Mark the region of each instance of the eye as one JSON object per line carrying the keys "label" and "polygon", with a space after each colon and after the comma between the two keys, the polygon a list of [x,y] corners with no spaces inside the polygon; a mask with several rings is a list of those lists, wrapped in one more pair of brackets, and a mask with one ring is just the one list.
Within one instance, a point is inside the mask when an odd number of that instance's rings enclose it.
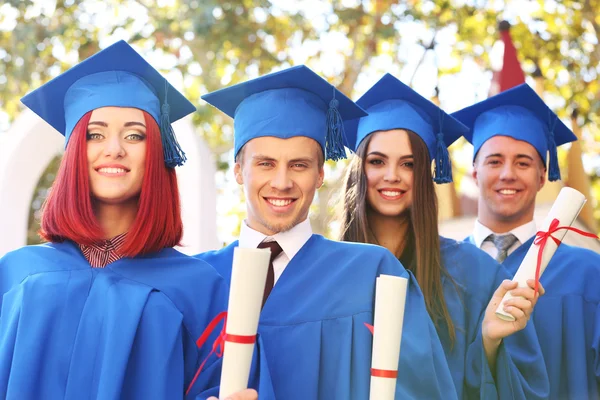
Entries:
{"label": "eye", "polygon": [[139,133],[130,133],[132,134],[128,134],[125,138],[126,140],[135,141],[143,141],[146,137],[146,135]]}
{"label": "eye", "polygon": [[296,163],[292,165],[293,168],[302,169],[308,168],[307,167],[307,165],[302,163]]}
{"label": "eye", "polygon": [[374,165],[383,165],[383,160],[379,159],[370,159],[368,162],[369,164]]}
{"label": "eye", "polygon": [[260,162],[256,165],[263,167],[268,167],[272,166],[272,163],[268,161],[264,161]]}
{"label": "eye", "polygon": [[488,164],[491,165],[499,165],[500,163],[500,161],[499,160],[491,159],[493,160],[488,160]]}
{"label": "eye", "polygon": [[414,167],[414,162],[410,161],[408,162],[406,162],[402,164],[402,167],[409,168],[409,169],[413,169]]}
{"label": "eye", "polygon": [[519,162],[518,165],[519,166],[523,168],[527,168],[531,165],[529,163],[525,162]]}
{"label": "eye", "polygon": [[86,136],[87,140],[101,140],[103,137],[103,135],[99,133],[88,132]]}

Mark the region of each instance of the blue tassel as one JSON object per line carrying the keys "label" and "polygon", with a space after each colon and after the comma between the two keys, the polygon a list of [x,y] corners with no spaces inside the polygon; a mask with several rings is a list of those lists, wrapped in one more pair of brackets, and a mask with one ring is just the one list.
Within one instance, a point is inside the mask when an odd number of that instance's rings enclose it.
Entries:
{"label": "blue tassel", "polygon": [[172,168],[183,165],[187,159],[181,147],[177,141],[172,127],[171,125],[169,116],[170,112],[170,107],[167,100],[167,88],[165,88],[165,99],[164,103],[161,107],[160,122],[160,129],[163,148],[163,153],[166,166]]}
{"label": "blue tassel", "polygon": [[448,183],[452,182],[452,169],[448,150],[446,145],[444,141],[444,137],[442,132],[438,132],[436,136],[437,141],[436,148],[435,173],[434,182],[438,184]]}
{"label": "blue tassel", "polygon": [[561,176],[558,161],[557,147],[555,141],[554,136],[554,132],[550,131],[548,135],[547,134],[549,157],[549,161],[548,180],[551,181],[556,181],[561,179]]}
{"label": "blue tassel", "polygon": [[325,149],[327,159],[336,161],[346,158],[346,154],[343,141],[344,135],[344,126],[342,118],[338,110],[339,101],[335,97],[335,88],[333,88],[334,96],[332,100],[330,101],[327,113],[327,127]]}

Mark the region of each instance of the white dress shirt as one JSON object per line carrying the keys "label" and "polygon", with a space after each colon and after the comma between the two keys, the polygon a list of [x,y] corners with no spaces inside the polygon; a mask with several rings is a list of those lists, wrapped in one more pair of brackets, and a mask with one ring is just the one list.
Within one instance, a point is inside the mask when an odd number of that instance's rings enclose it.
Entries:
{"label": "white dress shirt", "polygon": [[286,232],[280,232],[272,236],[265,235],[249,227],[244,219],[241,227],[239,241],[239,247],[250,248],[257,248],[259,244],[263,242],[275,241],[282,247],[282,252],[277,256],[273,262],[274,276],[274,282],[275,284],[290,261],[310,238],[313,234],[309,219],[305,220]]}
{"label": "white dress shirt", "polygon": [[[484,240],[491,234],[498,234],[482,224],[476,219],[473,235],[474,242],[477,247],[484,251],[495,259],[498,254],[498,252],[493,242]],[[536,223],[533,220],[514,229],[509,232],[500,234],[512,233],[518,240],[508,249],[507,254],[509,255],[535,235],[537,231]]]}

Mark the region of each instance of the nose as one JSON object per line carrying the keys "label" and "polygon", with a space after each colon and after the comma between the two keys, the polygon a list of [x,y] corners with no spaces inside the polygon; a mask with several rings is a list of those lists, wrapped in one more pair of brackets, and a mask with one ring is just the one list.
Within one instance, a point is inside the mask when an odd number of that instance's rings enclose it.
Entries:
{"label": "nose", "polygon": [[400,181],[400,176],[399,174],[396,166],[390,163],[385,172],[384,179],[385,182],[394,183],[396,183]]}
{"label": "nose", "polygon": [[290,172],[285,164],[278,166],[274,176],[270,183],[272,188],[281,191],[285,191],[291,189],[293,186],[293,182],[291,179]]}
{"label": "nose", "polygon": [[105,142],[104,152],[104,156],[117,159],[123,157],[125,154],[125,150],[122,144],[121,140],[120,135],[110,135]]}
{"label": "nose", "polygon": [[516,175],[514,166],[510,163],[506,162],[503,166],[500,175],[500,179],[506,181],[516,180]]}

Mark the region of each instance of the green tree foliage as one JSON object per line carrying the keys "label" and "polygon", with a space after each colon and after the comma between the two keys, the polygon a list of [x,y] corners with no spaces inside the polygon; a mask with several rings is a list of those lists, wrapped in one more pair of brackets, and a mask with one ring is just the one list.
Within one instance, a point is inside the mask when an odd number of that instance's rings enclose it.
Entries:
{"label": "green tree foliage", "polygon": [[[0,4],[0,113],[14,118],[21,109],[19,97],[119,38],[125,39],[139,47],[154,64],[159,61],[164,73],[175,71],[181,80],[186,94],[200,108],[194,115],[194,123],[215,154],[220,171],[224,172],[229,169],[233,132],[229,118],[202,103],[200,96],[204,93],[297,63],[306,63],[352,97],[357,83],[365,73],[380,74],[391,66],[398,72],[406,62],[417,57],[423,63],[425,52],[442,39],[446,42],[451,37],[454,62],[438,66],[440,76],[459,73],[465,59],[472,59],[484,70],[491,69],[489,54],[498,37],[497,22],[507,17],[513,25],[512,34],[525,70],[530,75],[538,68],[545,78],[544,85],[547,92],[560,106],[556,110],[563,117],[576,107],[586,128],[587,150],[595,154],[599,149],[592,144],[600,135],[596,127],[599,89],[597,78],[600,55],[599,0],[564,1],[519,0],[508,2],[476,0],[397,1],[385,0],[330,0],[326,1],[242,0],[94,0],[76,1],[9,0]],[[343,165],[329,164],[329,177],[314,206],[315,231],[327,232],[333,194],[339,190]],[[402,27],[422,27],[426,34],[416,39],[423,52],[406,54]],[[220,188],[231,195],[227,174],[223,174],[226,187]],[[515,12],[517,7],[526,8],[528,12]]]}

